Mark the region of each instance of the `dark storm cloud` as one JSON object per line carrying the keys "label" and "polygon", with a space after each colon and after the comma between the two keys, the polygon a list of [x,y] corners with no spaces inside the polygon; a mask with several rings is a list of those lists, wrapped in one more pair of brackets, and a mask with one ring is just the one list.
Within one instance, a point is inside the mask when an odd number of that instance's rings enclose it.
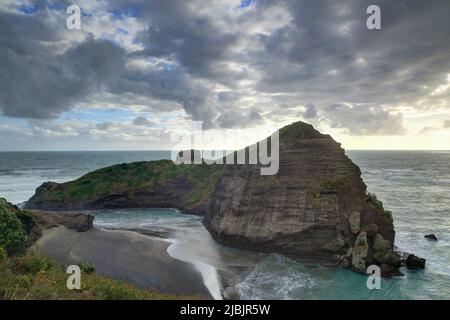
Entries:
{"label": "dark storm cloud", "polygon": [[257,110],[252,110],[248,112],[239,112],[232,110],[228,110],[226,111],[222,111],[218,118],[218,122],[221,128],[244,128],[250,125],[257,124],[262,121],[262,117]]}
{"label": "dark storm cloud", "polygon": [[[405,133],[402,114],[388,110],[388,106],[403,105],[429,109],[440,97],[427,97],[428,91],[443,84],[449,71],[450,35],[449,0],[357,0],[344,2],[335,0],[258,0],[246,7],[224,10],[220,1],[183,1],[171,0],[133,1],[111,0],[105,9],[119,20],[128,15],[136,17],[145,27],[134,40],[144,48],[131,53],[109,40],[100,40],[88,35],[82,42],[72,42],[55,27],[47,2],[41,1],[38,14],[28,15],[0,11],[0,109],[7,116],[45,119],[55,117],[81,102],[93,102],[107,94],[141,102],[147,98],[178,103],[192,119],[205,121],[204,127],[243,127],[264,121],[261,112],[252,109],[262,97],[271,96],[264,101],[265,114],[280,114],[300,106],[306,106],[300,116],[311,121],[325,119],[332,127],[346,129],[353,135]],[[382,30],[370,31],[366,28],[366,8],[372,4],[380,5],[382,12]],[[135,59],[149,60],[159,59],[168,65],[157,68],[129,69],[128,64]],[[69,42],[69,50],[54,51],[59,42]],[[288,18],[284,20],[275,16],[282,8]],[[424,102],[420,107],[414,104],[425,96]],[[242,101],[258,101],[245,106]]]}
{"label": "dark storm cloud", "polygon": [[[122,48],[108,40],[95,40],[91,37],[67,50],[62,54],[56,54],[42,43],[54,35],[54,41],[59,40],[52,30],[51,26],[46,25],[39,16],[28,16],[16,14],[2,13],[0,17],[1,34],[0,42],[0,108],[6,116],[42,119],[54,118],[64,111],[68,110],[78,103],[90,98],[95,94],[106,92],[117,94],[136,94],[140,96],[178,102],[194,120],[205,120],[205,127],[210,127],[212,118],[217,113],[204,105],[209,92],[206,87],[196,82],[180,70],[172,70],[129,71],[124,67],[128,57]],[[36,32],[36,28],[46,30],[42,36]]]}
{"label": "dark storm cloud", "polygon": [[[260,90],[275,92],[298,92],[300,96],[315,103],[338,101],[392,103],[407,99],[411,101],[422,94],[424,84],[438,85],[447,70],[441,68],[449,61],[450,39],[448,31],[450,27],[450,2],[445,0],[424,1],[416,0],[365,1],[361,0],[348,2],[338,1],[304,0],[295,1],[284,1],[292,17],[292,22],[269,35],[260,36],[265,48],[257,61],[264,61],[258,67],[263,71],[264,75],[258,86]],[[366,8],[371,4],[380,5],[382,12],[382,30],[371,31],[366,28]],[[264,1],[262,5],[267,11],[276,2]]]}
{"label": "dark storm cloud", "polygon": [[[97,91],[102,90],[109,85],[114,83],[123,69],[124,63],[123,50],[107,41],[88,40],[78,46],[68,50],[63,54],[53,54],[51,50],[41,43],[16,35],[19,46],[8,46],[8,35],[0,38],[0,94],[0,107],[6,116],[44,119],[53,118],[61,112],[69,109],[76,103],[83,100],[86,96]],[[20,22],[4,21],[2,16],[2,23],[18,23]]]}
{"label": "dark storm cloud", "polygon": [[130,2],[112,0],[111,5],[120,8],[132,6],[147,23],[147,29],[139,35],[138,40],[147,47],[139,54],[155,57],[170,57],[183,67],[187,69],[190,74],[206,77],[216,77],[221,72],[214,63],[230,58],[228,50],[237,40],[239,35],[228,31],[223,25],[217,23],[212,16],[200,12],[203,7],[211,5],[199,0],[188,1],[170,0],[135,1]]}

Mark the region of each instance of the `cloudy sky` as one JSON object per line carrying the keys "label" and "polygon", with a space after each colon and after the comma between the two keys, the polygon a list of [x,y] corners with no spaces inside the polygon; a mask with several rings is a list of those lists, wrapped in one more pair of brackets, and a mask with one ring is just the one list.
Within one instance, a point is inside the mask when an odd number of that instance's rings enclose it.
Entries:
{"label": "cloudy sky", "polygon": [[[322,131],[331,134],[348,149],[450,149],[450,0],[351,0],[276,0],[156,0],[48,1],[0,0],[0,150],[93,150],[166,149],[173,145],[172,136],[188,131],[192,120],[201,121],[208,132],[234,132],[237,147],[250,142],[257,135],[299,120],[309,122]],[[76,3],[81,9],[81,30],[67,30],[66,25],[66,7]],[[366,8],[372,4],[381,6],[382,30],[368,30]],[[231,147],[220,145],[212,139],[212,147]]]}

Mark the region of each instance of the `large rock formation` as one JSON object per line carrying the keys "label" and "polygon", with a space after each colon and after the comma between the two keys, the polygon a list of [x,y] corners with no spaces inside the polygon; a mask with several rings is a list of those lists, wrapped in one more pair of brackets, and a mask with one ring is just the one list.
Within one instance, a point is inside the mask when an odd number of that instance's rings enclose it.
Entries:
{"label": "large rock formation", "polygon": [[395,274],[399,259],[393,248],[395,234],[391,215],[373,195],[368,194],[359,169],[345,154],[341,146],[328,135],[321,134],[308,124],[297,122],[280,130],[279,171],[275,176],[261,176],[260,165],[193,165],[175,165],[170,160],[117,165],[92,172],[75,181],[62,184],[46,183],[37,189],[36,194],[27,203],[26,208],[46,210],[66,210],[153,207],[176,208],[188,213],[205,214],[204,224],[218,242],[229,246],[265,252],[278,252],[305,262],[321,263],[352,267],[355,271],[364,272],[366,267],[371,264],[383,265],[384,275]]}
{"label": "large rock formation", "polygon": [[[211,203],[211,209],[205,217],[204,224],[218,242],[230,246],[258,251],[282,253],[302,261],[319,262],[352,266],[357,272],[365,272],[366,266],[376,262],[374,256],[378,252],[378,258],[384,261],[384,254],[392,251],[395,233],[390,212],[384,210],[381,203],[373,196],[366,193],[366,185],[362,182],[360,169],[346,156],[341,146],[328,135],[321,134],[310,125],[298,121],[280,130],[280,167],[277,175],[269,176],[262,176],[258,165],[227,165],[217,184]],[[375,239],[379,246],[375,247]]]}
{"label": "large rock formation", "polygon": [[125,208],[176,208],[188,213],[197,214],[204,214],[209,207],[211,195],[217,180],[223,170],[223,165],[175,165],[170,159],[150,162],[139,162],[128,164],[120,164],[94,171],[74,181],[60,184],[51,182],[44,183],[37,189],[35,194],[25,205],[26,209],[49,211],[64,211]]}

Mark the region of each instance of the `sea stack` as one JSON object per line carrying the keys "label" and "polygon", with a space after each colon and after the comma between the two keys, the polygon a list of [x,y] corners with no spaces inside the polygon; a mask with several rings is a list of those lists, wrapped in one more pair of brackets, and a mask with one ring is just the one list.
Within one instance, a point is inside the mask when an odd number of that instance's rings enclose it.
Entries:
{"label": "sea stack", "polygon": [[345,154],[339,143],[333,140],[331,136],[322,134],[306,123],[297,122],[281,129],[279,133],[280,143],[279,157],[280,163],[278,174],[270,176],[261,176],[259,165],[227,165],[222,176],[218,180],[212,197],[210,209],[205,216],[204,223],[216,241],[228,246],[265,252],[274,252],[281,253],[301,261],[349,267],[364,274],[368,265],[375,264],[383,266],[381,271],[395,269],[386,266],[398,265],[399,259],[393,248],[395,233],[391,215],[374,196],[367,193],[366,186],[361,178],[361,170]]}

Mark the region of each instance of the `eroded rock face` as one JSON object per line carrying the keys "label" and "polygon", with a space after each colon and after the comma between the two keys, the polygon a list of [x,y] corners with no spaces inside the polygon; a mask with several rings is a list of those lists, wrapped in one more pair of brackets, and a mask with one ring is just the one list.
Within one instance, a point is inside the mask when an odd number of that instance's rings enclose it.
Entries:
{"label": "eroded rock face", "polygon": [[366,273],[367,263],[366,263],[369,250],[369,246],[366,233],[365,232],[361,232],[356,239],[353,250],[353,253],[352,266],[357,272]]}
{"label": "eroded rock face", "polygon": [[79,213],[70,213],[65,214],[61,213],[56,213],[36,212],[35,214],[38,222],[42,227],[46,229],[59,226],[64,226],[69,229],[79,232],[87,231],[93,228],[94,217],[92,215]]}
{"label": "eroded rock face", "polygon": [[375,251],[386,251],[392,248],[392,243],[387,240],[384,239],[382,235],[378,234],[377,233],[374,237],[374,241],[373,248]]}
{"label": "eroded rock face", "polygon": [[357,234],[360,230],[360,213],[356,211],[354,211],[349,214],[349,221],[350,229],[353,234]]}
{"label": "eroded rock face", "polygon": [[[360,254],[364,253],[369,261],[373,260],[374,233],[378,234],[393,247],[395,233],[391,219],[380,213],[380,209],[373,205],[366,192],[366,187],[361,178],[361,171],[345,154],[339,143],[335,142],[329,135],[323,135],[308,124],[297,122],[280,130],[280,167],[277,175],[269,176],[260,176],[260,168],[256,165],[227,165],[222,176],[218,181],[211,202],[211,209],[205,216],[204,223],[215,239],[222,244],[251,250],[282,253],[305,262],[310,261],[345,265],[351,261],[354,268],[361,272],[365,272],[365,261]],[[354,244],[356,239],[366,237],[367,248],[363,250]]]}

